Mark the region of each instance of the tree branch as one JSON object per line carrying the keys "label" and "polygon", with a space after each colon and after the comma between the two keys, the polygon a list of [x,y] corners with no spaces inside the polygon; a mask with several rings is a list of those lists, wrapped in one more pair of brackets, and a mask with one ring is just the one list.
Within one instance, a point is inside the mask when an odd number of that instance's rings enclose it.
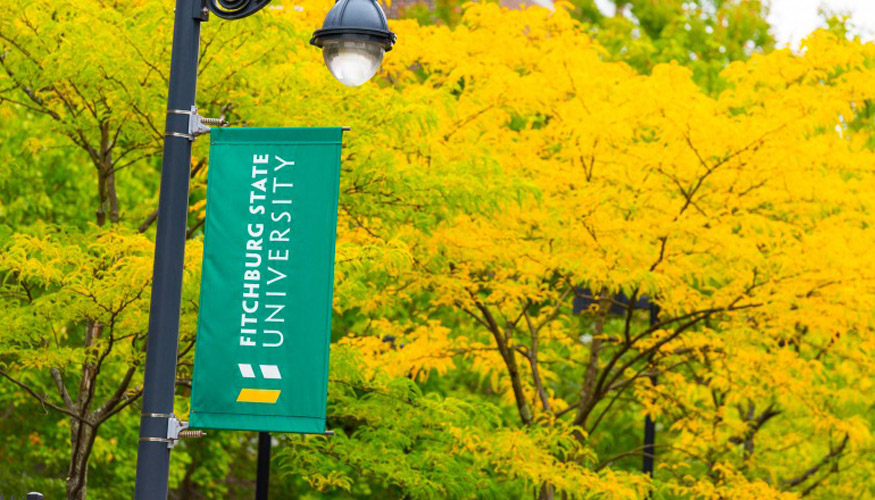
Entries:
{"label": "tree branch", "polygon": [[531,340],[531,347],[527,358],[531,366],[533,381],[538,395],[545,411],[550,412],[552,411],[550,406],[548,397],[542,381],[540,375],[538,364],[539,334],[539,328],[535,327],[528,312],[529,302],[523,304],[523,314],[530,332]]}
{"label": "tree branch", "polygon": [[502,333],[494,317],[488,308],[475,298],[469,290],[469,292],[476,306],[483,316],[490,332],[492,333],[508,372],[519,414],[521,419],[525,425],[530,425],[533,421],[533,416],[526,400],[516,359],[514,350],[508,348],[507,342]]}
{"label": "tree branch", "polygon": [[92,427],[94,426],[89,420],[67,409],[54,404],[47,400],[45,397],[38,394],[29,386],[12,377],[4,371],[0,369],[0,376],[2,376],[8,380],[26,391],[30,395],[39,401],[43,405],[52,409],[58,412],[69,416]]}
{"label": "tree branch", "polygon": [[[785,487],[792,488],[801,484],[815,474],[822,468],[830,463],[835,458],[840,457],[848,443],[849,435],[846,434],[841,443],[837,448],[833,449],[826,455],[815,465],[796,477],[783,482]],[[807,495],[812,489],[822,481],[822,480],[817,482],[810,488],[803,491],[803,495]]]}
{"label": "tree branch", "polygon": [[67,390],[60,371],[56,368],[52,368],[50,371],[53,379],[54,379],[57,389],[63,400],[65,405],[70,411],[74,411],[75,407],[71,399]]}
{"label": "tree branch", "polygon": [[94,416],[98,424],[106,420],[108,412],[111,412],[122,399],[126,392],[132,378],[136,371],[137,365],[132,365],[127,370],[115,392],[94,412]]}

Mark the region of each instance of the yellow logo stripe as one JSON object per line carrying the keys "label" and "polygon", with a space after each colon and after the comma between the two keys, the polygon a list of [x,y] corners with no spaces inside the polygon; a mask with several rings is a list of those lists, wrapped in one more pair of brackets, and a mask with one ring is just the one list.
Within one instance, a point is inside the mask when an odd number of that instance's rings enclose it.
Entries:
{"label": "yellow logo stripe", "polygon": [[259,403],[275,404],[277,401],[281,391],[279,390],[250,389],[245,388],[240,391],[236,402]]}

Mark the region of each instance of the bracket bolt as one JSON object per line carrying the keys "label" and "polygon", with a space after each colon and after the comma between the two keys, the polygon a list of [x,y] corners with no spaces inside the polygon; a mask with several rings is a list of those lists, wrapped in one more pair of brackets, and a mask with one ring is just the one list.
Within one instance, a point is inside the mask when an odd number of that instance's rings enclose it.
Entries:
{"label": "bracket bolt", "polygon": [[178,436],[180,439],[187,438],[199,438],[203,437],[207,435],[205,431],[199,430],[184,430],[179,432]]}
{"label": "bracket bolt", "polygon": [[224,126],[229,125],[227,121],[221,118],[214,118],[200,117],[200,122],[205,125],[212,126]]}

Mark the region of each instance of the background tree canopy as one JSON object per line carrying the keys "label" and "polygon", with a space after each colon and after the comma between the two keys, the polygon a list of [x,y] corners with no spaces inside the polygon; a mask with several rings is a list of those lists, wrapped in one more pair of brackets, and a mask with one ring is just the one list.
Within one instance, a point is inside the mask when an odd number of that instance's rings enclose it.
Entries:
{"label": "background tree canopy", "polygon": [[[873,124],[875,45],[841,37],[841,25],[811,34],[800,51],[773,50],[761,1],[617,1],[618,16],[606,17],[586,1],[511,10],[492,3],[445,5],[390,23],[400,39],[373,83],[355,89],[337,85],[307,42],[331,3],[307,1],[272,5],[257,16],[229,24],[211,18],[202,34],[198,107],[240,126],[351,125],[343,150],[328,415],[333,437],[278,436],[271,489],[276,498],[646,498],[867,498],[874,495],[873,417],[875,276],[867,255],[875,243]],[[0,495],[38,489],[51,497],[125,498],[133,488],[172,17],[168,1],[2,0],[7,13],[0,20],[0,393]],[[255,465],[253,433],[214,432],[206,439],[183,442],[172,451],[171,486],[173,498],[251,497]],[[187,414],[198,296],[209,143],[195,143],[179,354],[176,414]],[[657,421],[656,473],[652,479],[640,473],[644,414]],[[614,299],[619,293],[659,305],[658,322]],[[589,305],[575,314],[573,300]]]}

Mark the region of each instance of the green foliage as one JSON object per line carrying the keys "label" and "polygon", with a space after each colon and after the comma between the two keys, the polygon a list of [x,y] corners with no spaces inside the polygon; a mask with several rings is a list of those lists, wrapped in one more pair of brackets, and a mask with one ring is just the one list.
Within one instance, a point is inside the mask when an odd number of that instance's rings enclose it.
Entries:
{"label": "green foliage", "polygon": [[[616,2],[617,16],[599,19],[595,37],[607,48],[614,59],[625,61],[641,72],[650,73],[655,65],[675,61],[692,69],[695,81],[712,93],[725,89],[725,83],[720,77],[720,73],[731,61],[746,60],[751,54],[770,50],[774,44],[766,21],[767,5],[760,1],[745,1],[699,0],[691,2],[678,0],[636,0]],[[580,13],[587,20],[587,9],[583,8]]]}

